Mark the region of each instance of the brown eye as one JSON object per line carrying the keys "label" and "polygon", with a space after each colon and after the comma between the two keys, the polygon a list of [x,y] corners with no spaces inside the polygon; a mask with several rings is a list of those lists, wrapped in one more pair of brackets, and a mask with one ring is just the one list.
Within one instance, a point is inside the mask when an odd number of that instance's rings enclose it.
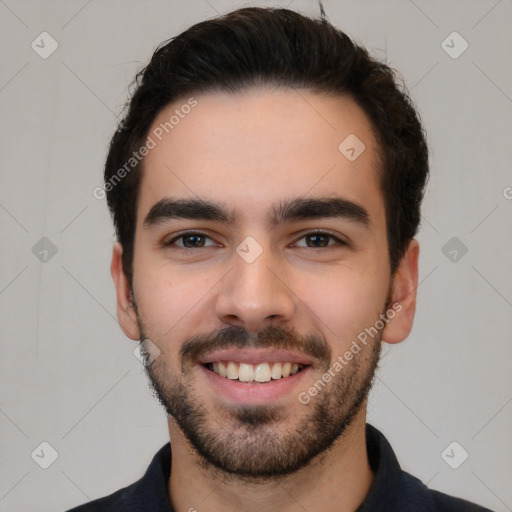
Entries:
{"label": "brown eye", "polygon": [[188,248],[203,247],[205,243],[204,236],[195,234],[191,235],[186,235],[182,237],[181,237],[183,241],[183,245]]}
{"label": "brown eye", "polygon": [[329,243],[329,236],[317,234],[312,234],[314,235],[308,235],[306,238],[309,247],[325,247],[330,244]]}
{"label": "brown eye", "polygon": [[335,245],[345,245],[343,241],[331,234],[323,232],[314,232],[304,235],[300,240],[305,240],[305,243],[301,243],[297,242],[295,245],[300,247],[315,248],[323,248]]}
{"label": "brown eye", "polygon": [[[201,233],[196,233],[192,232],[188,233],[182,234],[165,243],[165,246],[175,246],[179,248],[191,249],[200,248],[217,245],[212,239],[205,235]],[[208,240],[212,243],[207,243]]]}

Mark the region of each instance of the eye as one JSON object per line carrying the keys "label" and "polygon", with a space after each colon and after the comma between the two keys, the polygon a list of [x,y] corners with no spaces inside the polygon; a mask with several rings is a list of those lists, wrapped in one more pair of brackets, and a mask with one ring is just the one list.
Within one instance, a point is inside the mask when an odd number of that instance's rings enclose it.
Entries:
{"label": "eye", "polygon": [[[307,234],[300,238],[294,245],[299,247],[318,248],[323,248],[335,245],[346,245],[346,243],[341,240],[337,237],[327,232],[316,231]],[[301,240],[305,240],[305,243],[300,243]]]}
{"label": "eye", "polygon": [[[187,232],[175,237],[168,241],[164,242],[164,246],[168,247],[173,246],[184,249],[192,249],[218,245],[211,238],[206,235],[202,233],[194,232]],[[207,241],[212,242],[207,244]]]}

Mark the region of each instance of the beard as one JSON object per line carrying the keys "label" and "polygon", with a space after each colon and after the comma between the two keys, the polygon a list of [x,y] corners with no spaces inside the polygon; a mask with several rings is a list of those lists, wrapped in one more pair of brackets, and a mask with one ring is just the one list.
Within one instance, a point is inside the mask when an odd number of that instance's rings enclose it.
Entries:
{"label": "beard", "polygon": [[[380,355],[381,345],[381,332],[369,343],[311,399],[291,426],[289,421],[295,419],[280,406],[271,403],[263,405],[210,405],[194,391],[195,376],[194,367],[199,357],[215,350],[226,348],[264,348],[291,349],[314,358],[318,380],[329,369],[333,361],[331,351],[324,337],[316,333],[303,337],[294,331],[283,327],[269,326],[254,335],[242,327],[230,326],[210,334],[191,337],[184,342],[180,351],[181,371],[169,369],[164,352],[144,367],[156,397],[174,420],[197,455],[199,464],[206,470],[222,474],[223,479],[230,476],[252,482],[259,482],[294,473],[314,461],[319,462],[350,425],[364,404],[372,386]],[[136,309],[142,341],[148,339],[142,319]],[[221,416],[221,421],[214,419]]]}

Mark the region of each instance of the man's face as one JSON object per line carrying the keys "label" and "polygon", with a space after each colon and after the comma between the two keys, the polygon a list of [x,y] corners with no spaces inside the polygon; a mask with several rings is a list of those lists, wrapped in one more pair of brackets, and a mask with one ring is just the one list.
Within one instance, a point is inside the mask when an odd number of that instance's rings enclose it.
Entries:
{"label": "man's face", "polygon": [[[305,91],[257,89],[237,94],[215,93],[196,95],[197,105],[159,141],[152,133],[188,100],[177,101],[159,114],[149,133],[157,143],[145,158],[138,205],[133,270],[133,298],[137,310],[120,322],[129,336],[149,339],[160,356],[147,368],[151,381],[170,415],[205,461],[223,470],[252,477],[291,473],[328,448],[362,410],[379,355],[381,333],[369,338],[357,353],[304,405],[297,397],[316,383],[365,328],[374,327],[388,306],[392,284],[389,266],[384,203],[378,183],[376,143],[364,113],[351,99],[313,94]],[[352,133],[365,145],[365,149],[354,161],[351,149],[337,147]]]}

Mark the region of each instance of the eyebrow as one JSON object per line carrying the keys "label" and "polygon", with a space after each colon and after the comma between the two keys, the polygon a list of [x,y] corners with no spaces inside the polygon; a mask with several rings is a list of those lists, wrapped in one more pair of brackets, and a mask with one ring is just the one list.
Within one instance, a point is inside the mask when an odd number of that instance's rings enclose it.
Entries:
{"label": "eyebrow", "polygon": [[[288,222],[293,221],[323,218],[340,218],[356,222],[366,228],[370,227],[370,218],[367,210],[362,206],[352,201],[339,197],[327,198],[298,198],[283,200],[273,206],[266,220],[269,228]],[[156,203],[150,210],[144,220],[144,227],[149,228],[173,219],[188,219],[217,221],[229,224],[235,224],[238,217],[235,209],[229,208],[222,204],[203,199],[180,199],[164,198]]]}

